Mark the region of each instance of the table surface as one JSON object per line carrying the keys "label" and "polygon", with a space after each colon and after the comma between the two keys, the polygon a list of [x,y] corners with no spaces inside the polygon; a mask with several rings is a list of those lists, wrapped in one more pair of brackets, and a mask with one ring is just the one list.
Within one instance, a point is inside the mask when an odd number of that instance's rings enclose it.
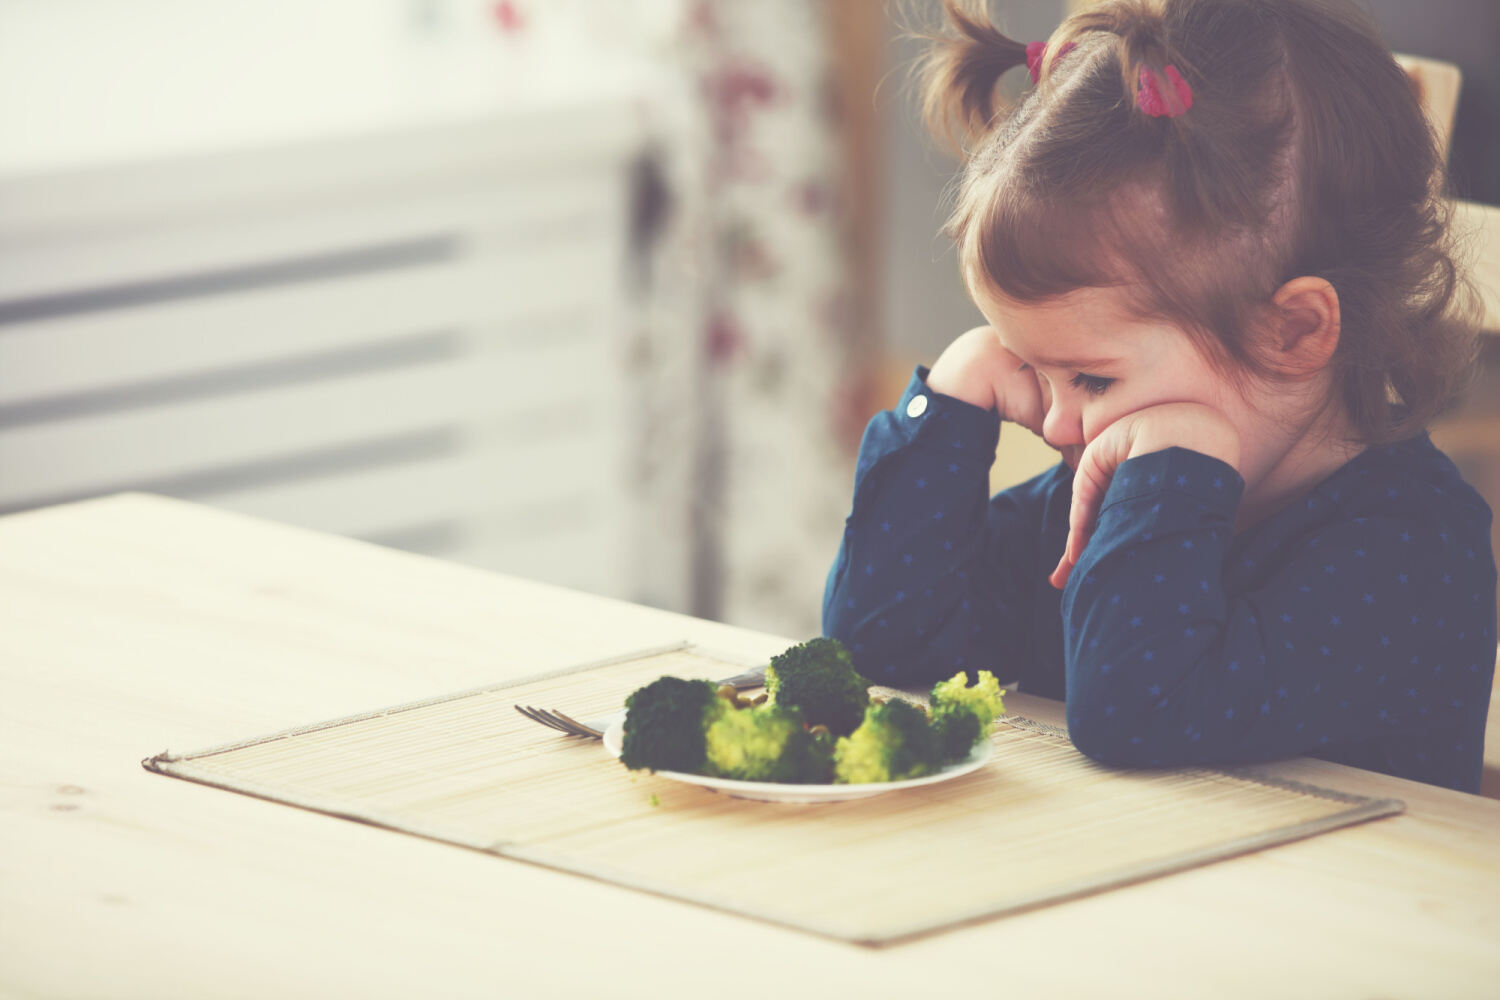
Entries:
{"label": "table surface", "polygon": [[[813,995],[925,993],[943,985],[1072,996],[1493,997],[1500,966],[1500,802],[1302,757],[1273,765],[1273,773],[1355,793],[1405,800],[1407,813],[1113,891],[872,951],[621,887],[148,773],[139,761],[162,750],[184,752],[685,638],[747,657],[767,657],[793,640],[575,592],[151,495],[130,493],[0,518],[0,762],[0,996],[213,997],[277,995],[616,996],[765,996],[763,973]],[[1011,712],[1062,724],[1062,703],[1013,694]],[[1004,844],[965,863],[1004,865]]]}

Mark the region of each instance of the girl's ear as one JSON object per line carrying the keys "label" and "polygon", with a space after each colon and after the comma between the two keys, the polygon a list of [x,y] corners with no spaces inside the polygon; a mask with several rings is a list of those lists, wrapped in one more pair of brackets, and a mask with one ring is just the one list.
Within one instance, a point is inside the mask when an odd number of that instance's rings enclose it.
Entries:
{"label": "girl's ear", "polygon": [[1273,294],[1270,335],[1266,346],[1275,366],[1291,377],[1313,375],[1324,368],[1336,350],[1341,332],[1340,304],[1336,290],[1326,279],[1303,275],[1285,283]]}

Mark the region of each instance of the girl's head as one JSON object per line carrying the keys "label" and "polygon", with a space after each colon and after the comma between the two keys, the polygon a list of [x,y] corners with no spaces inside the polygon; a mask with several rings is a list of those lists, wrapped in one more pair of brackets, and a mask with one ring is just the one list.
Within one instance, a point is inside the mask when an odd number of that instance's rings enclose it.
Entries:
{"label": "girl's head", "polygon": [[[996,86],[1003,73],[1027,63],[1026,45],[1002,35],[972,3],[943,0],[950,31],[933,39],[922,73],[927,121],[956,146],[965,162],[947,231],[956,241],[965,282],[987,316],[1006,310],[1036,318],[1120,315],[1145,328],[1170,327],[1191,341],[1204,365],[1226,386],[1318,384],[1355,439],[1380,443],[1414,433],[1435,415],[1455,391],[1474,349],[1473,325],[1454,309],[1464,286],[1447,248],[1440,159],[1431,130],[1410,83],[1372,29],[1352,6],[1316,0],[1115,0],[1071,16],[1047,42],[1035,88],[1006,114],[997,115]],[[1138,93],[1144,84],[1166,97],[1154,107]],[[1091,330],[1068,335],[1070,350]],[[1179,75],[1188,89],[1176,94],[1172,78]],[[1103,382],[1081,383],[1092,394]]]}

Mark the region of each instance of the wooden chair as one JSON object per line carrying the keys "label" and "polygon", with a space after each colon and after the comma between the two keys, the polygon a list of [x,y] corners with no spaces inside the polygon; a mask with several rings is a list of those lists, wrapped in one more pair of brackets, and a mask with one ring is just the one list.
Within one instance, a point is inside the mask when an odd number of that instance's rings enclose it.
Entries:
{"label": "wooden chair", "polygon": [[1437,135],[1445,161],[1451,146],[1451,136],[1462,80],[1461,70],[1455,65],[1444,61],[1397,53],[1395,57],[1398,64],[1404,69],[1423,105]]}

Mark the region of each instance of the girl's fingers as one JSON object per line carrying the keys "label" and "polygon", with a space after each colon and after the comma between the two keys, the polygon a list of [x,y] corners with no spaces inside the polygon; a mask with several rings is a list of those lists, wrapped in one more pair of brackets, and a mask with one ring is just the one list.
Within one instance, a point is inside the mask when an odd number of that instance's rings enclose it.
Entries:
{"label": "girl's fingers", "polygon": [[1040,390],[1034,379],[1024,392],[1024,402],[1017,416],[1017,422],[1040,438],[1042,434],[1042,426],[1046,416]]}
{"label": "girl's fingers", "polygon": [[1063,589],[1074,565],[1070,561],[1065,553],[1049,577],[1049,583],[1056,589]]}
{"label": "girl's fingers", "polygon": [[1062,558],[1048,579],[1056,589],[1062,589],[1091,537],[1099,509],[1115,470],[1128,452],[1130,440],[1128,423],[1120,422],[1108,428],[1084,449],[1074,476],[1072,498],[1069,515],[1069,533]]}
{"label": "girl's fingers", "polygon": [[1045,418],[1045,408],[1037,378],[1030,368],[1018,367],[1007,374],[1002,384],[997,386],[997,407],[1003,419],[1020,425],[1040,436],[1042,424]]}

